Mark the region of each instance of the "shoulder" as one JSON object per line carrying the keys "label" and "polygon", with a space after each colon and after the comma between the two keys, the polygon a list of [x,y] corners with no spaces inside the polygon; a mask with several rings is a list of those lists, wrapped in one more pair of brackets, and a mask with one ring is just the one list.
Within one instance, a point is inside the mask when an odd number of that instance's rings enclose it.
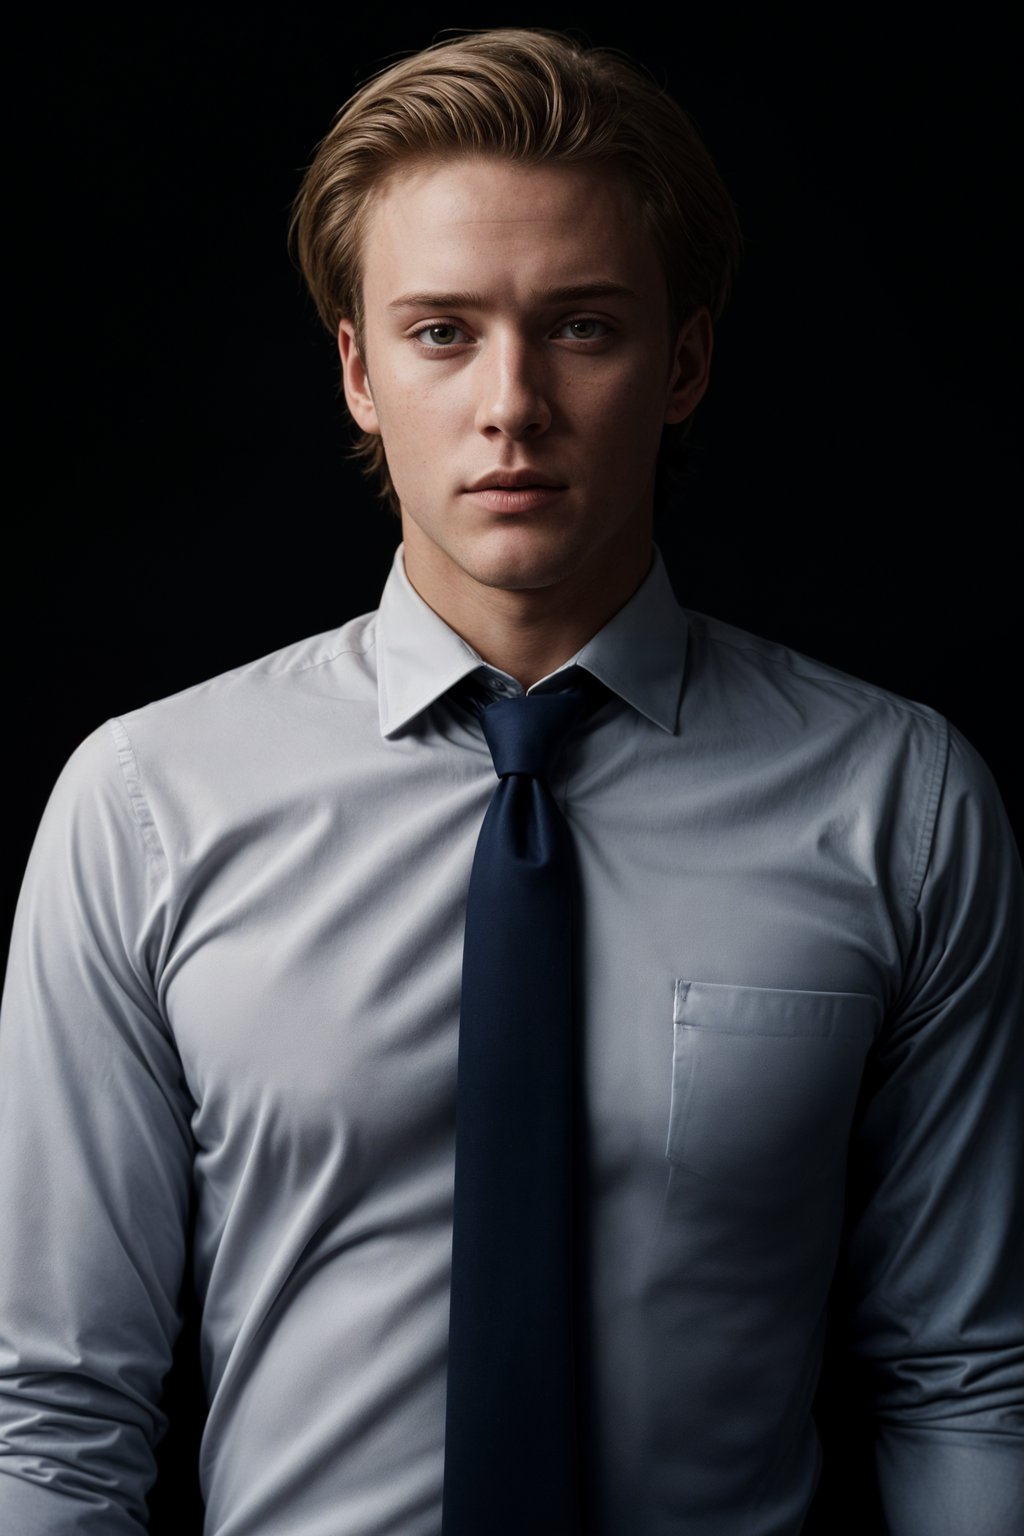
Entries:
{"label": "shoulder", "polygon": [[686,610],[691,641],[696,663],[729,680],[734,688],[746,685],[751,694],[804,701],[805,707],[815,703],[824,714],[849,712],[859,715],[880,712],[922,724],[933,730],[943,717],[928,705],[904,697],[888,689],[809,656],[785,644],[755,634],[711,616],[692,610]]}
{"label": "shoulder", "polygon": [[997,786],[985,760],[964,734],[936,709],[712,617],[688,610],[695,716],[706,715],[716,731],[727,729],[764,765],[782,759],[795,760],[808,805],[816,794],[877,829],[883,828],[905,859],[905,894],[912,905],[918,900],[926,876],[943,857],[972,858],[979,869],[997,864],[1013,868],[1017,850]]}
{"label": "shoulder", "polygon": [[[355,706],[376,701],[376,610],[351,619],[339,627],[295,641],[248,662],[213,675],[176,692],[119,713],[108,727],[116,738],[122,770],[130,775],[148,765],[166,764],[187,773],[191,763],[197,771],[226,769],[259,759],[276,744],[301,737],[331,706]],[[333,709],[333,717],[345,710]]]}
{"label": "shoulder", "polygon": [[988,765],[972,743],[938,710],[788,647],[701,613],[687,610],[696,667],[750,705],[755,702],[781,715],[789,708],[805,733],[847,725],[857,731],[862,754],[872,739],[892,750],[914,742],[930,769],[933,791],[945,797],[966,795],[998,800],[998,792]]}
{"label": "shoulder", "polygon": [[347,697],[360,694],[360,683],[373,682],[377,611],[351,619],[339,627],[294,642],[117,716],[130,736],[136,733],[165,733],[199,725],[224,731],[233,724],[265,709],[287,707],[290,701],[319,696]]}
{"label": "shoulder", "polygon": [[298,640],[170,694],[115,714],[98,724],[70,753],[51,792],[46,819],[68,832],[75,825],[89,825],[97,832],[123,827],[159,861],[162,853],[159,808],[166,796],[193,798],[197,816],[210,809],[209,795],[221,805],[261,774],[286,769],[290,752],[300,757],[311,733],[329,721],[331,730],[343,730],[353,710],[366,703],[376,712],[375,611],[354,618],[339,627]]}
{"label": "shoulder", "polygon": [[837,839],[861,850],[873,869],[880,859],[890,868],[884,883],[908,906],[914,905],[931,855],[936,823],[954,761],[959,781],[980,785],[987,772],[980,758],[940,711],[792,649],[701,613],[689,612],[690,650],[682,710],[684,735],[688,708],[691,731],[699,745],[741,763],[750,792],[765,800],[782,795],[801,806],[800,825],[823,846]]}
{"label": "shoulder", "polygon": [[687,610],[689,633],[688,684],[703,709],[723,715],[751,741],[774,742],[783,750],[790,741],[809,751],[816,741],[822,751],[847,756],[866,766],[875,759],[883,761],[890,772],[909,752],[919,768],[933,778],[941,773],[948,749],[951,727],[938,710],[811,657],[784,644],[754,634],[703,613]]}

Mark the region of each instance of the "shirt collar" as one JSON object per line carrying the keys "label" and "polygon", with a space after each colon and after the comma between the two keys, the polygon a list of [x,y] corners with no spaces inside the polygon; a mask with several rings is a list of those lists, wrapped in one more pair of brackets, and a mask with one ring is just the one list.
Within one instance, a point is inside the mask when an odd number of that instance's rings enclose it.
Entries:
{"label": "shirt collar", "polygon": [[[575,663],[586,668],[628,704],[671,735],[676,732],[687,641],[687,619],[673,592],[660,550],[654,544],[652,564],[645,579],[627,602],[559,671]],[[377,614],[377,670],[381,734],[388,738],[398,735],[410,721],[466,676],[482,666],[497,680],[508,676],[484,662],[482,657],[426,603],[410,583],[404,565],[404,544],[398,544]]]}

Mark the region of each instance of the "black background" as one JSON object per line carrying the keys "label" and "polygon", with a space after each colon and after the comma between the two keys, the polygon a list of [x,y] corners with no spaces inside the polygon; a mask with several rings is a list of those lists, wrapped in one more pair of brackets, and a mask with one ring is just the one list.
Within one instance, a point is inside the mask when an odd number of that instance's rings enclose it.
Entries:
{"label": "black background", "polygon": [[[669,87],[696,120],[739,207],[747,254],[718,335],[711,390],[698,415],[694,475],[656,532],[680,599],[942,710],[990,762],[1020,837],[1023,809],[1009,701],[1017,690],[1019,564],[1013,557],[1019,475],[1011,435],[1020,344],[1011,37],[991,6],[957,12],[674,6],[667,19],[632,4],[617,9],[287,10],[39,11],[19,21],[14,84],[24,89],[8,186],[18,264],[7,296],[17,350],[5,616],[14,727],[6,918],[48,793],[69,752],[99,722],[376,607],[399,529],[344,456],[349,442],[333,352],[285,250],[287,215],[303,169],[340,103],[371,70],[455,26],[562,26],[631,53]],[[864,1534],[877,1530],[873,1489],[850,1378],[830,1346],[818,1406],[827,1466],[807,1536],[848,1520]],[[167,1393],[172,1422],[153,1499],[153,1531],[200,1531],[193,1467],[201,1422],[193,1307]]]}

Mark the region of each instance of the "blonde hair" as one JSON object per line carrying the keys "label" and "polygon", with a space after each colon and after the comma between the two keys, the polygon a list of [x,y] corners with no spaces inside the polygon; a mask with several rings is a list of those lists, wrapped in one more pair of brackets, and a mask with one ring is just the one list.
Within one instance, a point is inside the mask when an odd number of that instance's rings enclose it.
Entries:
{"label": "blonde hair", "polygon": [[[443,41],[385,68],[363,84],[339,111],[306,172],[292,210],[289,240],[324,326],[335,337],[342,318],[352,322],[360,350],[363,342],[362,243],[374,192],[395,167],[413,158],[489,152],[519,163],[592,163],[617,168],[631,186],[657,247],[666,277],[670,313],[674,329],[703,305],[717,321],[726,301],[742,245],[736,210],[693,124],[670,96],[629,60],[610,50],[586,47],[568,36],[549,30],[496,28]],[[354,451],[397,513],[398,505],[380,436],[360,432]]]}

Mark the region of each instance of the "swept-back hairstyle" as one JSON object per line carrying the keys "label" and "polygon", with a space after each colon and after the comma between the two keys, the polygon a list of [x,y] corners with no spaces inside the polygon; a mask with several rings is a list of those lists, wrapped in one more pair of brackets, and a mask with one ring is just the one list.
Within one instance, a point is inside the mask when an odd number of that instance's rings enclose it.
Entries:
{"label": "swept-back hairstyle", "polygon": [[[343,318],[351,322],[363,350],[362,249],[372,199],[393,169],[412,160],[472,153],[498,155],[518,163],[596,164],[616,168],[632,188],[664,267],[673,331],[703,305],[717,321],[726,301],[742,244],[735,208],[695,128],[678,104],[637,66],[613,51],[589,47],[549,29],[496,29],[445,40],[384,69],[361,86],[338,113],[305,174],[292,210],[290,243],[324,325],[334,337]],[[398,505],[380,436],[361,432],[354,451],[397,513]],[[693,418],[664,432],[658,480],[664,490],[672,460]]]}

